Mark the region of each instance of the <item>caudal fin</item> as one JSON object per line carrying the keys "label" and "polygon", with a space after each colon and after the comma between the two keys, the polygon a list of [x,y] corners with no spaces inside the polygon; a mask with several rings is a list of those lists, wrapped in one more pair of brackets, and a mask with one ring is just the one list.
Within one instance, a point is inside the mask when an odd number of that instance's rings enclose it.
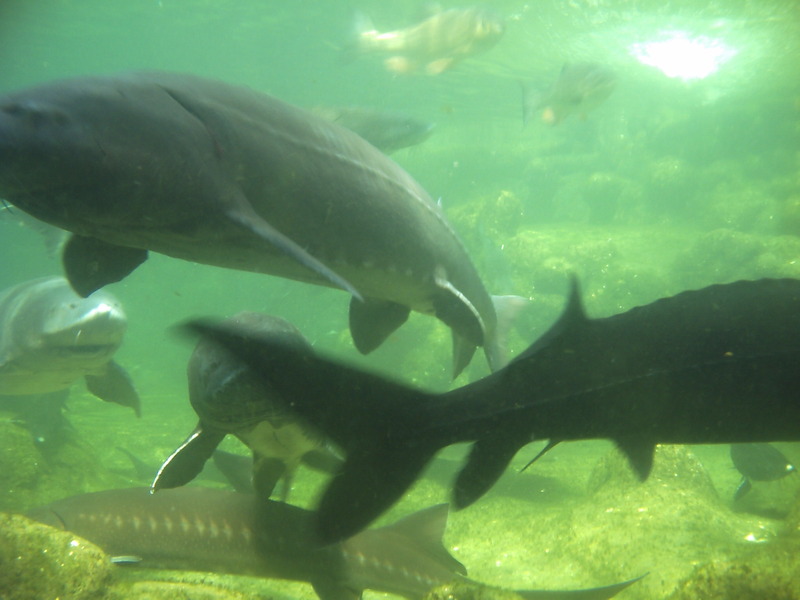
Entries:
{"label": "caudal fin", "polygon": [[317,513],[317,529],[322,542],[336,542],[357,533],[398,500],[418,476],[433,454],[449,441],[430,435],[419,435],[426,421],[431,395],[396,382],[340,364],[278,339],[256,339],[239,330],[220,324],[194,321],[187,327],[222,346],[262,376],[276,393],[274,397],[343,449],[347,459],[322,496]]}

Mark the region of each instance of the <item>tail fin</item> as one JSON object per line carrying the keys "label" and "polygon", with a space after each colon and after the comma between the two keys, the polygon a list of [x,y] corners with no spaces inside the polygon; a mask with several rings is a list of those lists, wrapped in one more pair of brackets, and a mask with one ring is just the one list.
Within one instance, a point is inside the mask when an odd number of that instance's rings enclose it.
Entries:
{"label": "tail fin", "polygon": [[430,435],[417,435],[427,422],[428,405],[434,398],[429,394],[335,362],[278,339],[255,339],[227,325],[195,321],[188,325],[190,330],[212,339],[263,376],[285,405],[345,450],[347,459],[324,493],[317,511],[317,529],[322,542],[328,543],[344,539],[358,532],[398,500],[439,448],[450,442]]}
{"label": "tail fin", "polygon": [[648,575],[648,573],[630,580],[623,582],[595,588],[587,588],[575,590],[515,590],[516,594],[520,596],[525,600],[606,600],[613,597],[620,592]]}

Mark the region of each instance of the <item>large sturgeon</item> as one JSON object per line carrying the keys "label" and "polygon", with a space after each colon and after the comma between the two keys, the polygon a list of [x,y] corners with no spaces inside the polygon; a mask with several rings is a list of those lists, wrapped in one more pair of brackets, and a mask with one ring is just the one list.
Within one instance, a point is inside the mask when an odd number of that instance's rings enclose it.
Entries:
{"label": "large sturgeon", "polygon": [[330,541],[356,533],[401,496],[438,449],[457,442],[473,442],[471,453],[455,484],[454,497],[456,508],[470,505],[494,484],[519,449],[534,439],[565,440],[605,438],[614,440],[642,479],[650,473],[655,445],[799,441],[800,432],[800,279],[766,279],[743,281],[686,292],[606,318],[587,319],[575,283],[564,313],[548,332],[503,369],[469,385],[436,396],[271,340],[252,340],[223,325],[195,323],[193,329],[230,349],[264,376],[276,392],[276,400],[291,398],[291,408],[342,447],[348,456],[342,470],[329,485],[318,508],[321,537]]}
{"label": "large sturgeon", "polygon": [[495,307],[457,235],[428,193],[398,165],[355,134],[310,112],[252,90],[186,74],[139,72],[108,77],[80,78],[49,83],[0,97],[0,195],[34,217],[73,232],[62,254],[65,270],[73,287],[83,296],[128,274],[146,259],[148,250],[196,262],[275,275],[311,283],[342,288],[351,293],[350,330],[357,349],[369,353],[407,319],[410,310],[434,315],[453,329],[455,373],[464,368],[477,346],[482,346],[493,370],[504,362]]}
{"label": "large sturgeon", "polygon": [[[313,532],[312,512],[283,503],[258,499],[255,495],[198,487],[189,487],[150,494],[146,488],[119,489],[74,496],[31,511],[28,516],[41,522],[70,531],[98,545],[119,562],[138,562],[147,567],[212,571],[310,582],[321,600],[359,600],[364,589],[383,591],[414,599],[420,598],[433,587],[449,583],[466,575],[465,567],[449,554],[441,542],[447,519],[447,505],[439,505],[422,510],[388,526],[363,532],[341,543],[320,547]],[[598,588],[556,591],[525,590],[518,592],[527,600],[601,600],[608,599],[638,579]]]}

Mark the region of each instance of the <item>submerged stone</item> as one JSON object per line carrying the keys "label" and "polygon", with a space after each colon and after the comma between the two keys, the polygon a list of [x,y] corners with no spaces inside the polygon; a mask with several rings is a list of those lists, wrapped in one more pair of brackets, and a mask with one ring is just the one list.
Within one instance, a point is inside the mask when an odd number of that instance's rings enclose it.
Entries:
{"label": "submerged stone", "polygon": [[47,598],[65,600],[86,600],[98,598],[109,581],[113,567],[107,556],[97,546],[70,533],[52,528],[30,520],[20,515],[0,514],[0,588],[3,600],[41,600]]}

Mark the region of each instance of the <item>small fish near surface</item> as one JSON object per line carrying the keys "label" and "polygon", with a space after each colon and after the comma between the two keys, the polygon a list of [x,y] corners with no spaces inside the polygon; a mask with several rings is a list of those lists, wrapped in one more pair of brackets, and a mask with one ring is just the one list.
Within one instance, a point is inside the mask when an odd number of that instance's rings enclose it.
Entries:
{"label": "small fish near surface", "polygon": [[[153,491],[184,485],[194,479],[203,469],[207,461],[220,451],[216,448],[227,434],[235,435],[253,451],[252,476],[254,488],[261,497],[270,497],[278,481],[283,480],[282,501],[287,499],[295,471],[302,463],[331,474],[339,469],[342,461],[326,443],[324,436],[305,425],[285,405],[292,403],[276,400],[274,390],[247,364],[210,339],[200,339],[190,359],[187,371],[189,385],[189,399],[199,419],[194,431],[166,460],[159,470],[152,484]],[[277,340],[311,352],[311,346],[295,327],[278,317],[252,312],[242,312],[224,322],[248,337]]]}
{"label": "small fish near surface", "polygon": [[158,72],[138,72],[114,76],[67,79],[0,96],[0,195],[36,218],[72,232],[62,254],[66,276],[81,296],[128,275],[153,251],[194,262],[263,273],[346,290],[352,295],[349,326],[356,348],[363,353],[371,352],[406,321],[411,310],[436,316],[453,330],[455,374],[468,364],[477,346],[483,347],[492,369],[505,363],[497,306],[509,301],[491,299],[463,245],[442,212],[424,189],[394,162],[353,132],[297,107],[249,89],[186,74]]}
{"label": "small fish near surface", "polygon": [[122,343],[128,321],[118,299],[107,291],[98,291],[85,298],[78,296],[63,277],[46,277],[23,282],[0,293],[0,407],[20,416],[40,443],[56,435],[64,424],[62,406],[70,387],[79,379],[84,378],[89,391],[100,399],[132,408],[139,417],[140,400],[128,374],[112,358]]}
{"label": "small fish near surface", "polygon": [[615,73],[607,67],[593,63],[578,62],[564,64],[557,80],[544,94],[523,84],[523,123],[527,124],[533,115],[540,112],[542,121],[549,125],[557,125],[574,113],[585,119],[587,113],[603,103],[612,93],[616,85],[617,78]]}
{"label": "small fish near surface", "polygon": [[464,59],[491,49],[502,37],[505,31],[505,21],[497,14],[485,8],[471,7],[439,10],[420,22],[405,29],[383,32],[378,31],[367,17],[361,14],[357,15],[355,49],[348,48],[359,53],[389,55],[384,61],[385,69],[398,74],[407,74],[422,70],[428,75],[438,75],[451,68]]}
{"label": "small fish near surface", "polygon": [[360,107],[332,107],[318,106],[311,109],[313,113],[352,131],[386,154],[390,154],[404,148],[420,144],[430,137],[435,124],[416,119],[404,114]]}
{"label": "small fish near surface", "polygon": [[[220,572],[309,582],[321,600],[358,600],[365,588],[382,591],[417,600],[433,587],[464,579],[467,569],[447,552],[441,541],[445,529],[448,511],[446,505],[434,506],[410,515],[388,526],[363,532],[341,543],[323,546],[316,541],[313,530],[313,513],[284,503],[260,499],[255,495],[198,487],[189,487],[152,494],[145,488],[118,489],[74,496],[31,511],[29,517],[45,524],[70,531],[98,545],[118,563],[139,563],[142,567]],[[608,599],[638,579],[599,588],[561,591],[520,591],[527,600],[545,600],[555,597],[571,600],[601,600]]]}
{"label": "small fish near surface", "polygon": [[730,456],[736,469],[741,473],[742,479],[734,494],[734,501],[739,500],[752,489],[752,481],[776,481],[793,473],[797,473],[797,469],[777,448],[767,443],[751,443],[747,444],[730,444]]}
{"label": "small fish near surface", "polygon": [[336,442],[347,453],[344,467],[328,486],[318,506],[318,527],[323,540],[342,539],[361,529],[400,498],[438,449],[457,442],[473,442],[471,452],[455,483],[453,497],[457,509],[473,503],[496,482],[518,450],[533,440],[559,441],[604,438],[614,440],[642,480],[650,473],[656,444],[733,443],[800,440],[800,279],[766,279],[718,285],[686,292],[606,318],[588,319],[575,281],[564,313],[551,329],[503,369],[469,385],[436,396],[280,343],[249,339],[223,326],[197,322],[190,326],[202,335],[211,337],[257,369],[284,398],[293,398],[291,408]]}

